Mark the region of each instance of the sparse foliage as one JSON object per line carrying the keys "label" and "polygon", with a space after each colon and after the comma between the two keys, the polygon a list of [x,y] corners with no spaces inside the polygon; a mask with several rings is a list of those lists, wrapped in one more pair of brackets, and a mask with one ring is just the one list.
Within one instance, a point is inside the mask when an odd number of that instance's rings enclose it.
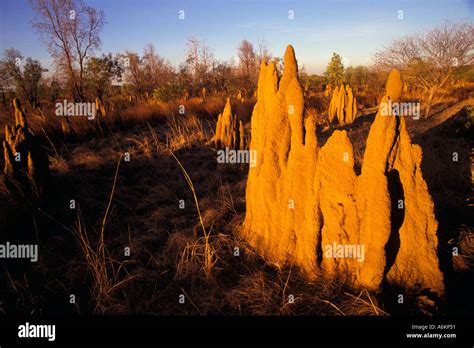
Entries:
{"label": "sparse foliage", "polygon": [[203,86],[208,90],[210,89],[211,77],[211,71],[214,61],[215,61],[213,52],[211,47],[204,42],[194,37],[188,38],[186,56],[186,63],[192,76],[192,88],[194,93],[199,92]]}
{"label": "sparse foliage", "polygon": [[87,6],[83,0],[31,0],[33,9],[37,16],[32,23],[34,28],[41,36],[47,45],[49,51],[55,62],[68,77],[71,83],[74,100],[85,101],[84,80],[84,72],[87,58],[94,50],[99,48],[101,43],[99,36],[100,32],[105,21],[103,11],[99,11],[94,8]]}
{"label": "sparse foliage", "polygon": [[91,97],[96,96],[102,100],[105,95],[110,93],[110,91],[113,79],[117,79],[121,77],[122,72],[122,68],[117,58],[112,56],[111,54],[96,58],[94,57],[89,59],[86,65],[84,73],[85,84],[91,92]]}
{"label": "sparse foliage", "polygon": [[1,71],[5,78],[6,85],[12,83],[16,89],[16,93],[21,94],[29,103],[31,107],[36,108],[39,102],[40,82],[42,77],[43,69],[39,61],[28,57],[23,63],[23,57],[19,51],[11,48],[4,51],[4,59],[1,63]]}
{"label": "sparse foliage", "polygon": [[395,40],[389,45],[374,56],[378,65],[388,68],[395,67],[401,69],[405,76],[415,83],[423,88],[427,95],[425,117],[429,116],[430,109],[433,98],[437,92],[446,85],[453,72],[459,67],[474,63],[474,25],[470,23],[446,23],[425,33],[420,33]]}
{"label": "sparse foliage", "polygon": [[239,73],[242,83],[244,87],[247,92],[251,92],[256,85],[258,73],[257,56],[255,52],[252,44],[247,40],[243,40],[240,44],[238,48],[239,66]]}

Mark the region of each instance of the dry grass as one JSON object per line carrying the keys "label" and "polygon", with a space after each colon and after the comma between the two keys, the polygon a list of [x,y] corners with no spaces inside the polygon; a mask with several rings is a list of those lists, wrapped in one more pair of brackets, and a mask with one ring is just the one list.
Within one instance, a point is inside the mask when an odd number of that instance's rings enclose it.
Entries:
{"label": "dry grass", "polygon": [[177,276],[181,275],[187,267],[187,263],[195,264],[196,262],[201,264],[201,268],[205,275],[206,279],[211,279],[212,275],[212,270],[217,261],[215,251],[211,246],[209,242],[210,236],[210,232],[206,231],[206,228],[204,224],[195,188],[191,179],[182,164],[171,149],[170,152],[171,156],[175,159],[179,166],[189,187],[192,192],[195,204],[202,230],[203,236],[195,240],[195,242],[187,245],[183,251],[183,253],[177,268]]}
{"label": "dry grass", "polygon": [[99,232],[96,241],[90,238],[79,205],[77,208],[77,218],[74,227],[68,227],[59,222],[48,214],[43,212],[47,217],[59,224],[63,228],[73,235],[79,246],[87,268],[92,280],[91,296],[94,300],[95,305],[92,311],[95,313],[102,313],[111,305],[114,292],[121,286],[136,277],[127,273],[126,265],[130,261],[119,261],[113,258],[107,247],[105,236],[110,213],[117,182],[122,155],[121,155],[117,163],[112,187],[106,209],[103,216]]}
{"label": "dry grass", "polygon": [[[34,128],[49,149],[55,187],[49,193],[47,206],[41,206],[38,231],[45,248],[43,272],[36,269],[24,277],[9,273],[0,289],[9,294],[15,306],[0,305],[0,313],[36,312],[48,308],[47,297],[64,298],[73,291],[81,296],[81,302],[73,309],[77,313],[203,315],[209,314],[258,315],[380,315],[393,314],[384,301],[382,294],[360,289],[350,289],[339,279],[318,279],[312,282],[306,281],[295,267],[269,264],[239,238],[239,229],[245,214],[246,166],[217,165],[214,151],[207,146],[218,113],[222,111],[226,99],[212,96],[204,103],[198,98],[167,103],[138,103],[125,108],[117,102],[117,114],[97,124],[80,119],[72,120],[72,128],[77,136],[66,137],[61,133],[60,122],[46,108],[43,115],[30,118]],[[455,259],[455,269],[460,272],[471,272],[474,254],[472,232],[467,226],[459,236],[460,257]],[[361,158],[364,150],[366,133],[370,124],[369,120],[348,128],[357,158]],[[0,224],[13,231],[19,228],[17,219],[4,217],[13,207],[0,184]],[[241,104],[233,100],[233,110],[247,120],[250,116],[252,102]],[[72,215],[62,205],[73,196],[82,208]],[[130,163],[109,161],[126,151],[131,153]],[[315,105],[307,105],[309,112],[317,113],[327,108]],[[177,203],[181,198],[190,203],[185,210],[180,210]],[[130,259],[123,256],[124,246],[130,246],[132,253]],[[180,304],[177,299],[182,293],[186,296],[186,305]],[[185,105],[185,116],[179,113],[179,105]],[[327,132],[317,139],[324,141]]]}
{"label": "dry grass", "polygon": [[474,234],[472,230],[469,226],[462,226],[458,240],[458,255],[453,257],[453,267],[456,271],[461,272],[474,272]]}
{"label": "dry grass", "polygon": [[207,127],[203,127],[203,122],[194,114],[191,115],[178,117],[172,115],[169,119],[167,130],[162,127],[161,129],[166,135],[166,146],[173,151],[184,148],[201,141],[206,141],[210,136],[207,129],[210,129],[209,122],[207,122]]}
{"label": "dry grass", "polygon": [[380,306],[376,295],[372,294],[366,290],[353,294],[353,290],[346,288],[338,279],[324,280],[309,283],[302,280],[298,272],[290,268],[281,270],[273,275],[263,271],[257,270],[249,276],[242,279],[240,283],[226,294],[231,307],[240,314],[255,315],[340,315],[344,316],[365,315],[388,315]]}

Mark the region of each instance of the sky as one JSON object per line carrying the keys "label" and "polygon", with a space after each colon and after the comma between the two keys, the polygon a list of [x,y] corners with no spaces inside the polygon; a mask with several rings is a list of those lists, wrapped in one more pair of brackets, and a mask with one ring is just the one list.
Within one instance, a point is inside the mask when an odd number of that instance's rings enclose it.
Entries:
{"label": "sky", "polygon": [[[474,21],[474,0],[309,0],[132,0],[85,0],[88,5],[104,11],[106,23],[101,33],[101,53],[122,53],[128,50],[141,53],[146,44],[151,43],[156,47],[158,53],[176,66],[184,60],[187,38],[194,37],[203,40],[211,47],[217,60],[227,60],[237,57],[237,47],[244,38],[256,45],[259,40],[265,42],[273,56],[283,56],[286,45],[290,43],[294,46],[299,66],[304,66],[307,72],[322,74],[333,52],[339,53],[347,65],[370,65],[375,53],[396,38],[420,31],[424,31],[447,21]],[[51,68],[52,62],[44,43],[32,28],[31,23],[35,15],[28,0],[0,0],[0,52],[11,47],[18,49],[24,56],[39,59],[45,68]],[[184,11],[184,19],[179,19],[180,11]]]}

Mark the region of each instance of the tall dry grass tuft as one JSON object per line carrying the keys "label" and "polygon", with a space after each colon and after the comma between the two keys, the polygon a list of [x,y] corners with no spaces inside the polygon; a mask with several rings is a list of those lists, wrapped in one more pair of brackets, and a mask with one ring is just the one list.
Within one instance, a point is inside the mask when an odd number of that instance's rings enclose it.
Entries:
{"label": "tall dry grass tuft", "polygon": [[177,116],[173,115],[168,118],[167,130],[163,127],[160,128],[166,135],[166,141],[167,147],[174,151],[181,148],[185,148],[197,142],[203,141],[207,139],[209,135],[204,126],[202,120],[195,114],[191,114],[186,116]]}
{"label": "tall dry grass tuft", "polygon": [[109,297],[111,292],[112,286],[111,282],[112,278],[109,274],[108,267],[108,257],[109,255],[102,238],[96,247],[94,245],[90,240],[80,210],[78,210],[76,225],[72,230],[74,236],[80,247],[85,259],[88,270],[90,272],[94,285],[92,292],[94,299],[95,297],[96,304],[94,312],[98,309],[109,303]]}
{"label": "tall dry grass tuft", "polygon": [[126,139],[136,146],[139,150],[141,150],[146,157],[151,158],[155,147],[152,143],[154,141],[143,131],[139,133],[141,134],[133,135],[126,137]]}
{"label": "tall dry grass tuft", "polygon": [[209,280],[212,278],[212,271],[214,266],[217,262],[217,255],[215,250],[210,243],[210,231],[206,231],[201,212],[195,188],[191,179],[186,170],[170,148],[170,155],[176,160],[193,195],[196,208],[199,217],[199,221],[202,229],[203,236],[199,238],[195,239],[195,241],[187,244],[183,251],[181,258],[178,264],[177,271],[178,276],[186,273],[186,270],[190,264],[192,265],[197,263],[201,265],[201,268],[204,273],[206,279]]}
{"label": "tall dry grass tuft", "polygon": [[175,276],[177,279],[184,278],[201,271],[203,272],[205,279],[210,280],[212,279],[212,272],[218,260],[218,256],[213,246],[211,245],[209,236],[207,235],[203,237],[195,238],[191,241],[187,241],[176,267],[176,272]]}
{"label": "tall dry grass tuft", "polygon": [[[127,261],[119,261],[113,258],[106,245],[105,238],[106,227],[109,217],[115,191],[120,165],[123,155],[121,155],[118,161],[114,177],[113,185],[102,221],[97,241],[95,242],[90,239],[79,206],[78,209],[77,218],[75,226],[71,228],[64,226],[63,227],[71,232],[78,243],[86,262],[87,269],[92,279],[93,287],[91,293],[95,303],[94,313],[104,313],[113,301],[114,290],[135,277],[128,274],[126,267]],[[123,272],[126,276],[122,277]]]}

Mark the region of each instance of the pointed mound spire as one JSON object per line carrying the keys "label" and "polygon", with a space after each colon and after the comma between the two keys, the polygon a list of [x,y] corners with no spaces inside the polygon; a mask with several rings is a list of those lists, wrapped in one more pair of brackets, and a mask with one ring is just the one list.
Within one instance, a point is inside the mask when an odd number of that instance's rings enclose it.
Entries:
{"label": "pointed mound spire", "polygon": [[[326,277],[342,276],[352,285],[378,290],[384,279],[408,288],[428,288],[442,296],[444,291],[443,276],[439,269],[436,251],[438,243],[436,234],[437,224],[434,214],[434,206],[421,172],[421,147],[412,144],[403,117],[382,115],[380,110],[371,126],[364,156],[361,176],[355,174],[352,145],[346,132],[335,131],[322,148],[318,147],[312,115],[305,115],[302,89],[298,79],[297,65],[292,45],[285,52],[285,69],[279,84],[274,63],[262,63],[258,86],[258,99],[252,115],[250,149],[258,151],[257,167],[250,167],[246,192],[246,215],[241,235],[264,257],[276,263],[297,265],[310,279],[321,274]],[[382,100],[396,102],[400,99],[403,86],[400,73],[394,69],[388,77],[386,94]],[[341,85],[338,89],[340,100],[352,91]],[[353,116],[357,105],[348,103],[348,109]],[[340,255],[338,246],[351,253]]]}
{"label": "pointed mound spire", "polygon": [[386,85],[386,95],[393,101],[400,99],[403,89],[403,83],[400,72],[396,69],[392,69],[388,77]]}
{"label": "pointed mound spire", "polygon": [[292,77],[297,77],[298,73],[298,68],[294,49],[292,45],[288,45],[285,52],[284,59],[284,69],[285,67],[284,73]]}

